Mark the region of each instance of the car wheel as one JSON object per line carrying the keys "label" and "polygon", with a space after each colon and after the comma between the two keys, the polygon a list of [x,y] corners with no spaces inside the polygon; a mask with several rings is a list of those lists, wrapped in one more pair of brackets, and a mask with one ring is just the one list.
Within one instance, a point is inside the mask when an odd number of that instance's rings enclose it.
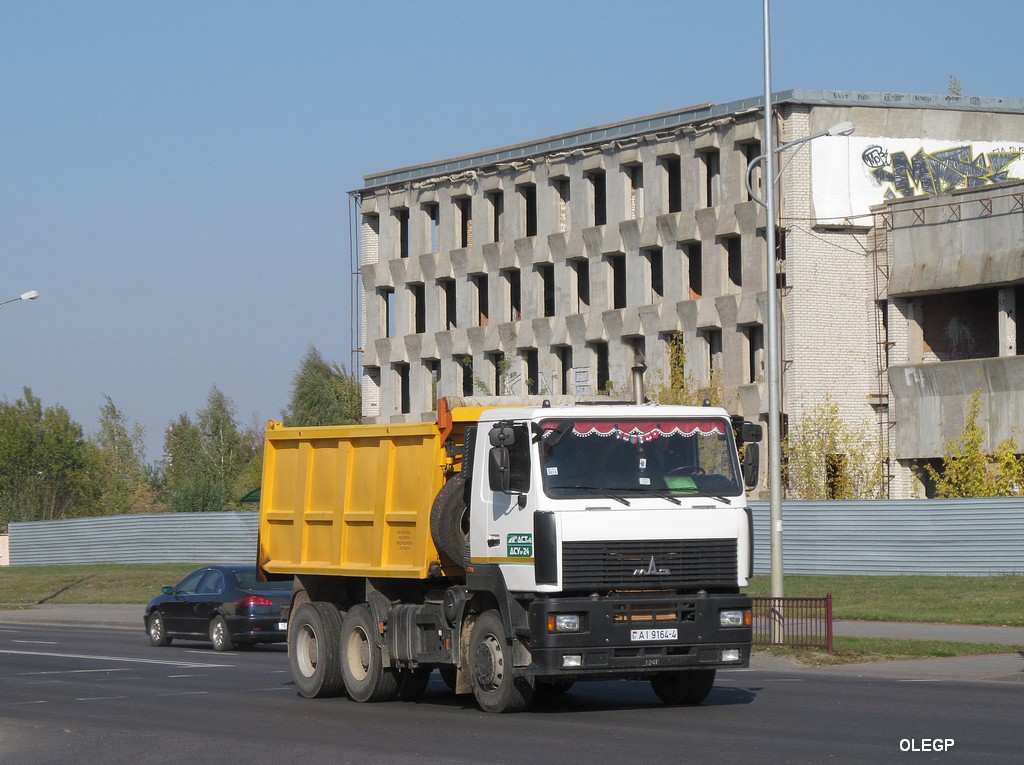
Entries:
{"label": "car wheel", "polygon": [[209,628],[209,637],[216,651],[229,651],[233,649],[234,645],[225,620],[223,616],[217,615],[211,622]]}
{"label": "car wheel", "polygon": [[342,614],[333,604],[322,602],[305,602],[291,614],[288,632],[288,653],[292,676],[299,694],[307,698],[333,697],[345,691],[341,662],[340,639],[343,622]]}
{"label": "car wheel", "polygon": [[498,611],[490,610],[480,615],[474,625],[470,641],[470,656],[473,693],[482,711],[498,713],[525,711],[532,701],[535,689],[533,678],[525,676],[517,676],[514,670],[512,653],[508,644],[504,625]]}
{"label": "car wheel", "polygon": [[157,647],[161,647],[170,645],[171,639],[167,634],[165,624],[162,615],[158,610],[151,613],[148,622],[148,632],[151,644]]}
{"label": "car wheel", "polygon": [[701,703],[709,695],[715,680],[716,670],[712,669],[662,673],[651,678],[651,686],[655,693],[662,702],[669,705],[695,705]]}
{"label": "car wheel", "polygon": [[384,667],[382,651],[377,643],[374,620],[367,605],[358,605],[348,611],[342,629],[342,667],[346,689],[350,698],[362,702],[373,702],[389,700],[395,696],[398,690],[397,672],[389,667]]}

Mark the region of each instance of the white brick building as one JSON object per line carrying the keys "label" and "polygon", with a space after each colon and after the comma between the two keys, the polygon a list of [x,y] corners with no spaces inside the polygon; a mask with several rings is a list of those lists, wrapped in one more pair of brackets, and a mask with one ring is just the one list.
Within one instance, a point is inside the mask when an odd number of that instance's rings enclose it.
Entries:
{"label": "white brick building", "polygon": [[[353,195],[361,226],[358,257],[364,418],[372,422],[431,419],[437,396],[481,394],[592,394],[606,389],[627,394],[636,351],[646,356],[649,383],[667,382],[667,336],[682,333],[688,371],[704,381],[717,369],[731,410],[753,420],[765,419],[764,333],[766,285],[765,208],[747,194],[745,176],[748,163],[762,153],[762,100],[701,106],[594,128],[455,159],[369,175]],[[844,120],[857,125],[851,137],[823,136],[784,153],[778,197],[782,325],[783,410],[790,425],[827,394],[840,404],[844,418],[869,425],[890,458],[890,494],[902,498],[916,491],[909,468],[926,440],[898,441],[899,419],[890,410],[889,367],[932,360],[912,353],[906,303],[889,300],[888,283],[895,248],[877,230],[888,199],[969,187],[975,192],[1024,175],[1024,102],[1014,100],[788,90],[773,99],[779,144],[821,132]],[[1024,267],[1001,271],[1003,308],[1011,283],[1024,283]],[[1021,216],[1009,210],[995,225],[1021,225]],[[929,282],[925,292],[956,289],[948,282]],[[758,169],[755,193],[764,194]]]}

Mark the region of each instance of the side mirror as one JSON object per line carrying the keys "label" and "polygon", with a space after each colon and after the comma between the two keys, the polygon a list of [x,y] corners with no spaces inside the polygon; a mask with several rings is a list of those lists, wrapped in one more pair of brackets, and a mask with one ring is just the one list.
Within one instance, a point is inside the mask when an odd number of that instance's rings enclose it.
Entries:
{"label": "side mirror", "polygon": [[742,469],[744,481],[747,488],[751,489],[757,486],[759,475],[759,445],[755,442],[745,444]]}
{"label": "side mirror", "polygon": [[512,445],[515,440],[515,430],[509,422],[498,422],[493,426],[489,432],[489,441],[492,447],[507,447]]}
{"label": "side mirror", "polygon": [[746,421],[740,426],[740,441],[743,443],[754,443],[762,441],[763,432],[762,425]]}
{"label": "side mirror", "polygon": [[510,457],[508,448],[504,446],[494,446],[489,450],[488,471],[489,489],[496,492],[508,493],[511,481]]}

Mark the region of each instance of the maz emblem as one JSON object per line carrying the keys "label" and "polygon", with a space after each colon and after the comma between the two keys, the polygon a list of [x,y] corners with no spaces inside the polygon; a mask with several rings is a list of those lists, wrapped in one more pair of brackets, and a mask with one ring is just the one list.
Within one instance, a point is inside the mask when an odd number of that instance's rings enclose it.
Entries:
{"label": "maz emblem", "polygon": [[671,573],[670,569],[664,568],[659,568],[655,562],[654,556],[651,556],[650,560],[646,568],[638,568],[633,571],[633,576],[661,576],[670,575]]}

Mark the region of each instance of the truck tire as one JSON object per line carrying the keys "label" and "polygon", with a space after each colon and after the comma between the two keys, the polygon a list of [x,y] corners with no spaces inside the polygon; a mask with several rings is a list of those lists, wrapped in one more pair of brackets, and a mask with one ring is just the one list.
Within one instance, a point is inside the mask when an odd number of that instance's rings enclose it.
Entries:
{"label": "truck tire", "polygon": [[709,694],[715,681],[716,669],[706,669],[663,673],[656,675],[651,679],[651,685],[655,693],[662,702],[669,705],[695,705],[701,703]]}
{"label": "truck tire", "polygon": [[350,698],[360,702],[370,702],[385,701],[394,698],[398,691],[398,673],[392,668],[383,666],[382,652],[377,640],[377,628],[369,609],[364,603],[349,609],[343,624],[341,644],[341,661],[346,689]]}
{"label": "truck tire", "polygon": [[524,711],[532,702],[535,688],[532,677],[517,676],[514,670],[512,652],[501,617],[497,611],[489,610],[480,615],[475,622],[470,640],[471,681],[474,695],[480,708],[486,712],[502,713]]}
{"label": "truck tire", "polygon": [[341,633],[343,624],[342,615],[333,604],[321,602],[305,602],[291,614],[288,631],[288,653],[292,677],[299,693],[306,698],[318,698],[335,696],[345,691],[341,662]]}
{"label": "truck tire", "polygon": [[437,549],[453,563],[462,566],[466,555],[466,546],[469,530],[469,513],[465,498],[465,477],[461,474],[456,474],[443,485],[436,496],[431,509],[430,520],[431,535]]}

